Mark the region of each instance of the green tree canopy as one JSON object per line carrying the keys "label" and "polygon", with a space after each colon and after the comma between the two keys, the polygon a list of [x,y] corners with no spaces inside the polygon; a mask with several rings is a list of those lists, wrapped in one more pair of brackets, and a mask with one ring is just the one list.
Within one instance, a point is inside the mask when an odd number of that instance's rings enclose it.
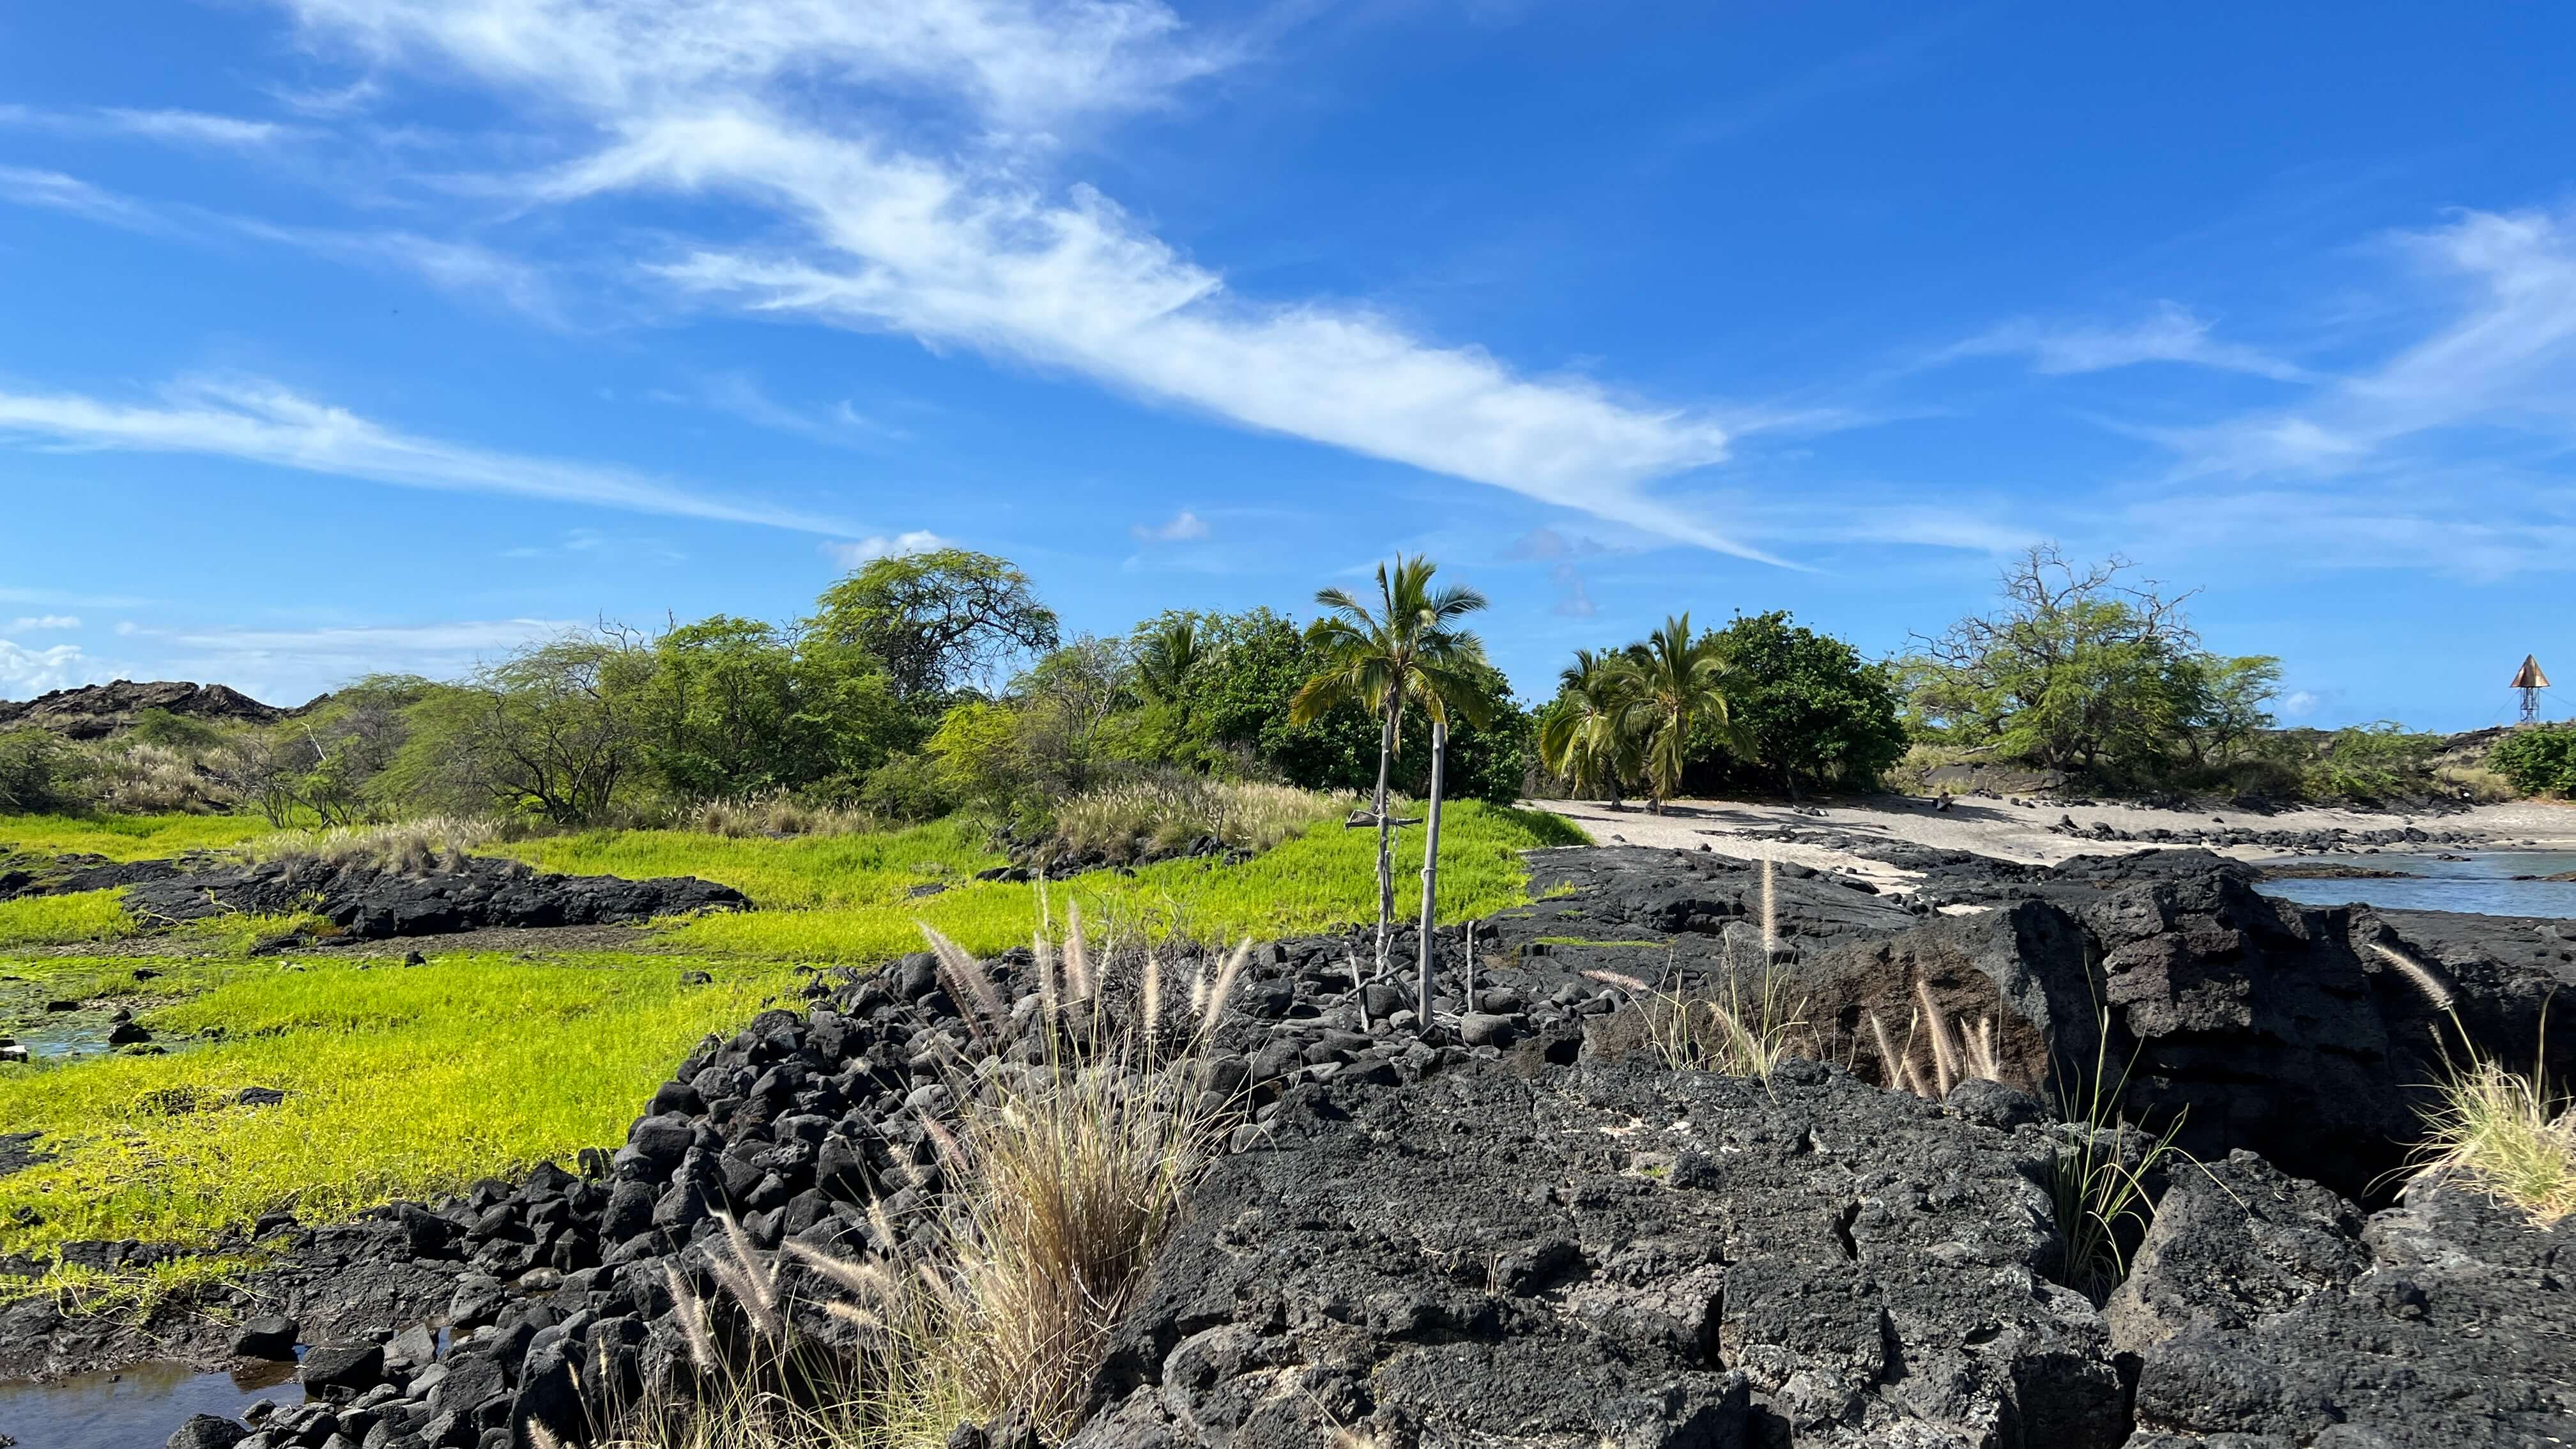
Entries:
{"label": "green tree canopy", "polygon": [[1725,628],[1705,636],[1708,645],[1726,664],[1732,722],[1741,729],[1742,752],[1728,750],[1724,737],[1712,728],[1693,744],[1694,765],[1705,761],[1723,781],[1788,790],[1869,785],[1907,749],[1893,669],[1866,662],[1847,642],[1794,624],[1786,610],[1736,616]]}
{"label": "green tree canopy", "polygon": [[828,641],[861,647],[882,663],[898,696],[907,700],[943,695],[984,681],[1014,659],[1048,652],[1058,647],[1058,616],[1039,602],[1026,575],[1005,559],[955,548],[877,558],[824,592],[809,627]]}
{"label": "green tree canopy", "polygon": [[2045,766],[2131,776],[2156,776],[2180,760],[2198,762],[2272,722],[2262,708],[2277,687],[2278,661],[2267,657],[2222,658],[2202,650],[2182,611],[2188,595],[2168,596],[2150,582],[2132,586],[2121,581],[2130,566],[2120,559],[2078,568],[2051,544],[2033,548],[2007,568],[2002,579],[2004,606],[1994,613],[1962,619],[1939,637],[1918,639],[1922,649],[1909,663],[1911,712],[1925,732]]}

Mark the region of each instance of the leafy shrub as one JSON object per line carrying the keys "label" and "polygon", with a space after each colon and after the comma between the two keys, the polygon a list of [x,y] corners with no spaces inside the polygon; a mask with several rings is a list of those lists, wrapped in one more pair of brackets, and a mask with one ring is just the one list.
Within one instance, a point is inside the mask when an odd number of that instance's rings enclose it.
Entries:
{"label": "leafy shrub", "polygon": [[857,791],[861,807],[886,818],[902,822],[916,822],[934,819],[954,809],[959,801],[937,761],[925,755],[907,753],[894,756],[865,775]]}
{"label": "leafy shrub", "polygon": [[1899,714],[1895,677],[1888,667],[1867,663],[1848,642],[1793,624],[1786,610],[1739,617],[1710,637],[1728,669],[1727,696],[1731,721],[1749,735],[1754,748],[1750,759],[1731,759],[1709,729],[1695,731],[1693,756],[1708,762],[1731,783],[1752,783],[1767,787],[1869,786],[1904,754],[1908,744]]}
{"label": "leafy shrub", "polygon": [[2343,728],[2327,740],[2309,771],[2309,792],[2324,798],[2374,799],[2423,791],[2430,786],[2429,759],[2440,737],[2411,733],[2393,721]]}
{"label": "leafy shrub", "polygon": [[80,759],[47,731],[33,727],[0,732],[0,812],[35,813],[71,808],[77,803],[75,789],[79,773]]}
{"label": "leafy shrub", "polygon": [[2576,725],[2531,726],[2511,731],[2490,747],[2486,764],[2526,793],[2576,794]]}

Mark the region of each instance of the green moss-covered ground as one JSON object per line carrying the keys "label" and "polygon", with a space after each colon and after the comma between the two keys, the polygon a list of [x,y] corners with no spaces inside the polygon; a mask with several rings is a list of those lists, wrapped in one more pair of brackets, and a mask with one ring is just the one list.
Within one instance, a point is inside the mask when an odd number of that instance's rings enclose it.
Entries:
{"label": "green moss-covered ground", "polygon": [[[368,956],[345,948],[250,958],[247,945],[287,923],[243,917],[145,937],[111,892],[0,903],[0,1036],[40,1034],[63,1023],[47,1001],[81,1000],[92,1017],[121,1006],[152,1033],[157,1051],[0,1066],[0,1132],[35,1132],[54,1158],[0,1178],[0,1252],[45,1256],[64,1240],[129,1238],[199,1244],[283,1207],[320,1222],[399,1198],[429,1197],[618,1140],[654,1087],[702,1035],[732,1030],[772,1000],[791,998],[800,962],[867,966],[920,947],[923,921],[983,953],[1026,942],[1040,915],[1037,887],[972,879],[1001,860],[969,824],[952,820],[882,835],[769,840],[662,831],[593,832],[493,847],[549,870],[634,876],[692,874],[742,888],[761,908],[636,931],[632,949],[503,954],[427,948],[427,964],[403,967],[399,947]],[[1314,831],[1239,866],[1188,860],[1083,876],[1047,887],[1056,914],[1075,900],[1098,931],[1218,940],[1322,930],[1374,914],[1373,835],[1334,828]],[[1582,839],[1558,817],[1464,803],[1444,819],[1441,916],[1454,921],[1528,898],[1520,850]],[[0,851],[84,851],[135,858],[242,842],[256,823],[192,817],[126,823],[0,817]],[[0,1295],[52,1290],[100,1303],[143,1297],[213,1269],[192,1261],[134,1281],[0,1279]],[[1422,845],[1418,826],[1398,841],[1408,900]],[[285,1091],[280,1105],[242,1106],[248,1086]]]}

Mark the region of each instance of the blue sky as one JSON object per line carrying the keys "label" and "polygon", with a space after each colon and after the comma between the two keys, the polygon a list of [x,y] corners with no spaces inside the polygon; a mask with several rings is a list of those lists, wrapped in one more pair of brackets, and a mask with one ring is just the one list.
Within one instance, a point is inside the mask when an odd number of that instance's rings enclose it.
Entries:
{"label": "blue sky", "polygon": [[2001,558],[2045,538],[2188,588],[2209,646],[2284,657],[2287,719],[2465,728],[2509,717],[2505,681],[2525,651],[2576,672],[2564,605],[2576,536],[2576,237],[2569,15],[2561,7],[1545,4],[1503,0],[1171,6],[1149,0],[97,0],[0,15],[0,697],[114,676],[216,679],[289,701],[371,668],[455,673],[551,627],[729,612],[785,619],[868,555],[945,539],[1019,560],[1074,629],[1114,632],[1166,607],[1304,606],[1392,551],[1424,549],[1495,600],[1482,632],[1525,694],[1542,694],[1572,647],[1634,638],[1665,613],[1783,608],[1880,656],[1988,600]]}

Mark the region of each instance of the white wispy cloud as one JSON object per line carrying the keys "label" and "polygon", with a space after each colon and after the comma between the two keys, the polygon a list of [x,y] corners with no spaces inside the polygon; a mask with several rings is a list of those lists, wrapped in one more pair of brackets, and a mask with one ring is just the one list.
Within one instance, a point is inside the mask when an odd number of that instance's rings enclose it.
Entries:
{"label": "white wispy cloud", "polygon": [[132,231],[206,241],[233,235],[292,247],[342,263],[411,273],[439,288],[466,297],[501,302],[546,322],[561,321],[552,285],[541,268],[473,241],[440,238],[393,229],[348,229],[282,224],[190,205],[158,205],[61,172],[0,166],[0,201],[58,211]]}
{"label": "white wispy cloud", "polygon": [[117,107],[57,109],[19,105],[0,105],[0,125],[40,128],[60,132],[128,135],[167,144],[238,149],[260,149],[309,134],[301,127],[266,120],[179,109],[148,109]]}
{"label": "white wispy cloud", "polygon": [[1570,563],[1559,563],[1551,570],[1551,580],[1558,588],[1558,596],[1550,611],[1561,617],[1590,618],[1598,613],[1598,607],[1588,594],[1584,577],[1578,568]]}
{"label": "white wispy cloud", "polygon": [[82,621],[76,616],[47,614],[36,616],[20,616],[11,623],[6,632],[19,634],[42,631],[56,631],[80,628]]}
{"label": "white wispy cloud", "polygon": [[2159,549],[2241,559],[2268,570],[2427,569],[2479,580],[2576,569],[2576,510],[2560,485],[2522,485],[2482,470],[2454,470],[2425,476],[2407,474],[2339,479],[2330,487],[2239,487],[2158,495],[2114,512],[2120,535],[2154,537]]}
{"label": "white wispy cloud", "polygon": [[931,551],[955,546],[953,541],[927,530],[915,530],[892,535],[876,535],[854,541],[825,543],[822,547],[824,554],[845,569],[855,569],[877,559]]}
{"label": "white wispy cloud", "polygon": [[2092,373],[2152,362],[2184,363],[2287,381],[2303,381],[2312,375],[2305,369],[2248,346],[2221,341],[2211,336],[2213,323],[2176,302],[2166,301],[2148,318],[2122,326],[2015,319],[1941,351],[1934,362],[1974,356],[2029,356],[2034,371],[2047,375]]}
{"label": "white wispy cloud", "polygon": [[24,698],[54,690],[101,681],[111,676],[74,645],[66,644],[33,650],[6,639],[0,639],[0,698]]}
{"label": "white wispy cloud", "polygon": [[267,380],[197,380],[175,385],[158,405],[116,403],[80,395],[0,392],[0,436],[58,446],[227,457],[309,473],[407,487],[478,492],[843,536],[859,530],[829,517],[725,496],[618,468],[489,450],[397,430]]}
{"label": "white wispy cloud", "polygon": [[2398,249],[2438,291],[2445,315],[2436,329],[2375,365],[2324,387],[2300,406],[2256,412],[2209,427],[2157,433],[2181,454],[2186,474],[2323,475],[2350,469],[2379,458],[2397,444],[2453,428],[2488,426],[2565,442],[2576,438],[2576,212],[2463,213],[2448,225],[2395,238]]}
{"label": "white wispy cloud", "polygon": [[1131,533],[1140,540],[1152,542],[1177,542],[1204,539],[1210,532],[1208,524],[1197,514],[1187,509],[1182,509],[1160,524],[1138,524],[1131,526]]}
{"label": "white wispy cloud", "polygon": [[175,631],[163,637],[178,647],[217,655],[288,656],[365,664],[478,655],[507,651],[534,641],[559,636],[583,628],[578,622],[535,618],[447,621],[424,624],[336,626],[299,629],[231,629]]}
{"label": "white wispy cloud", "polygon": [[526,645],[588,628],[574,621],[531,618],[338,625],[300,628],[241,628],[135,629],[124,646],[137,650],[143,677],[221,680],[258,698],[279,702],[302,701],[355,677],[375,673],[402,673],[453,679]]}
{"label": "white wispy cloud", "polygon": [[[607,136],[590,155],[521,184],[531,202],[561,204],[634,191],[719,196],[765,213],[754,248],[721,216],[644,275],[702,300],[870,331],[886,330],[1084,376],[1119,392],[1521,493],[1681,542],[1762,558],[1708,518],[1654,497],[1644,484],[1725,457],[1729,431],[1713,411],[1635,401],[1585,377],[1528,377],[1478,347],[1430,341],[1383,312],[1350,301],[1240,297],[1091,187],[1055,185],[1040,167],[1050,130],[1168,102],[1177,88],[1228,63],[1232,48],[1196,42],[1157,0],[748,0],[724,6],[649,0],[286,0],[318,43],[352,46],[373,66],[426,61],[524,97],[537,125],[579,115],[573,137]],[[890,129],[888,97],[924,102],[946,121]]]}
{"label": "white wispy cloud", "polygon": [[281,225],[247,217],[196,212],[215,225],[252,238],[290,246],[346,264],[411,273],[444,291],[471,298],[497,301],[546,322],[562,321],[554,287],[541,268],[476,242],[433,237],[403,230],[357,230]]}
{"label": "white wispy cloud", "polygon": [[155,232],[167,230],[167,223],[156,209],[62,172],[13,166],[0,166],[0,199],[16,205],[47,209],[78,216],[90,221],[132,231]]}
{"label": "white wispy cloud", "polygon": [[1505,558],[1515,561],[1550,561],[1610,552],[1609,548],[1598,540],[1551,526],[1540,526],[1514,540],[1505,553]]}
{"label": "white wispy cloud", "polygon": [[109,595],[12,585],[0,587],[0,603],[77,608],[121,609],[138,607],[150,601],[138,597],[119,595]]}
{"label": "white wispy cloud", "polygon": [[851,447],[899,436],[899,432],[863,415],[845,399],[825,408],[810,410],[788,405],[772,397],[749,372],[733,371],[702,378],[692,391],[653,393],[655,400],[706,407],[763,428],[838,447]]}
{"label": "white wispy cloud", "polygon": [[99,113],[101,120],[112,129],[155,140],[233,148],[255,148],[268,146],[301,133],[300,129],[275,122],[184,110],[108,108]]}

